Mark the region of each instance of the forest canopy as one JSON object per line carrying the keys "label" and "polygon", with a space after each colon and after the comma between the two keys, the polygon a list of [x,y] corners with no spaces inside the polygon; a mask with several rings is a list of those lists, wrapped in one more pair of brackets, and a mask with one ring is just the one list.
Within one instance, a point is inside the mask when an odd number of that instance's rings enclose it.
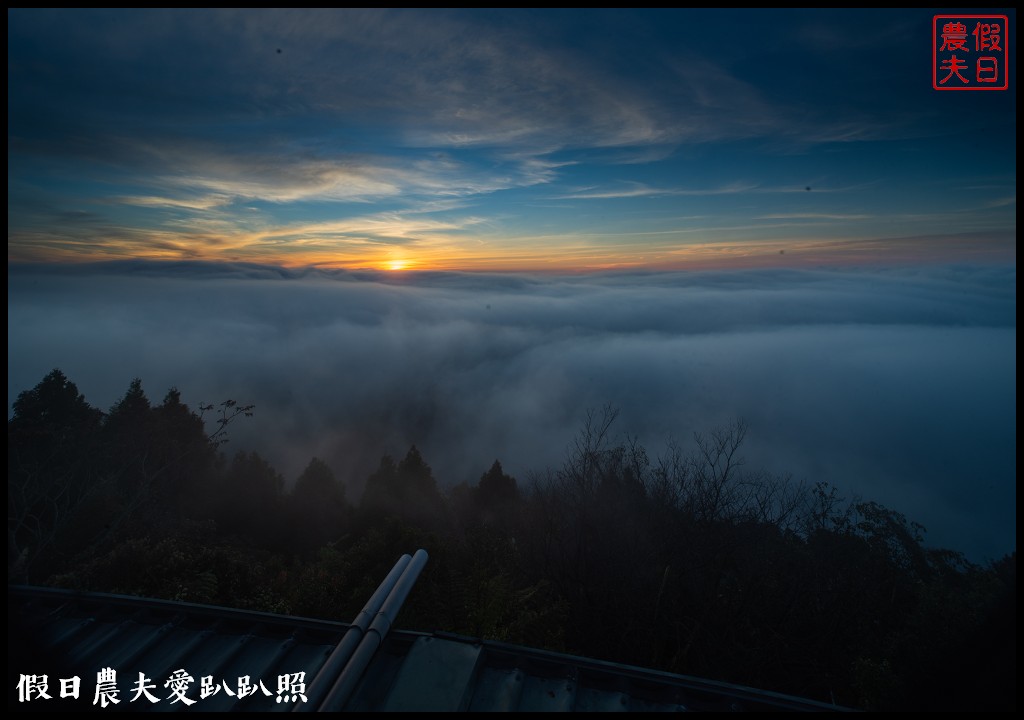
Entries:
{"label": "forest canopy", "polygon": [[416,445],[383,458],[356,499],[327,463],[315,456],[296,479],[285,478],[256,451],[228,452],[230,427],[256,410],[233,399],[189,408],[174,387],[154,404],[137,378],[106,412],[90,405],[71,380],[56,369],[16,398],[8,428],[8,581],[190,601],[349,621],[399,555],[415,545],[427,548],[432,559],[398,621],[407,628],[449,631],[732,682],[868,709],[1010,709],[1015,707],[1015,552],[983,567],[953,550],[929,547],[923,526],[874,501],[845,497],[841,489],[748,468],[741,458],[748,427],[741,421],[695,434],[689,446],[671,445],[656,455],[617,428],[614,408],[589,412],[560,467],[539,469],[523,482],[506,474],[499,458],[476,479],[438,478]]}

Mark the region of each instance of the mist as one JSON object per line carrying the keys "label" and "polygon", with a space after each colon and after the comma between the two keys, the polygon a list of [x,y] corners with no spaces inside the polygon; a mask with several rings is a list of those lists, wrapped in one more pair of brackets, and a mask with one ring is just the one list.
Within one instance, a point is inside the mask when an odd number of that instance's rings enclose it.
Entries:
{"label": "mist", "polygon": [[621,411],[614,430],[639,437],[653,457],[671,440],[686,445],[695,433],[742,418],[750,425],[743,454],[748,467],[836,485],[845,495],[880,501],[928,527],[927,543],[962,550],[974,561],[998,557],[1015,548],[1016,466],[1016,268],[1003,266],[943,266],[886,269],[770,270],[565,276],[434,273],[358,273],[210,263],[129,262],[77,266],[8,266],[8,404],[58,366],[93,405],[106,410],[123,395],[133,377],[140,377],[151,400],[158,403],[173,385],[191,407],[230,398],[257,406],[254,417],[233,422],[225,451],[258,450],[292,482],[313,455],[325,460],[355,498],[384,453],[400,457],[415,443],[443,486],[476,481],[496,458],[520,481],[559,464],[589,410],[612,404]]}

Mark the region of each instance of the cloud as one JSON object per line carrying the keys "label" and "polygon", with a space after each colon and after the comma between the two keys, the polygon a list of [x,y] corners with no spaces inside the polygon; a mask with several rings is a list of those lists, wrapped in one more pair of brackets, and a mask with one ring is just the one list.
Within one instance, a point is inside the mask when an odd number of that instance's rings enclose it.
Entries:
{"label": "cloud", "polygon": [[[289,203],[316,201],[362,202],[408,196],[441,199],[487,194],[512,187],[524,187],[548,181],[556,164],[536,158],[519,158],[511,165],[496,169],[437,155],[402,157],[351,155],[336,152],[318,157],[307,157],[286,145],[234,153],[200,144],[189,147],[178,147],[170,158],[160,150],[153,149],[154,167],[160,171],[150,182],[155,186],[169,189],[189,197],[205,192],[206,207],[225,204],[226,200]],[[188,199],[165,202],[182,207],[204,207]]]}
{"label": "cloud", "polygon": [[587,188],[580,191],[554,197],[554,199],[603,199],[630,198],[654,196],[693,196],[728,195],[753,191],[758,188],[757,184],[737,182],[714,188],[695,189],[681,188],[664,188],[652,187],[636,182],[629,182],[626,187],[616,190],[600,190],[593,188]]}
{"label": "cloud", "polygon": [[821,213],[820,213],[776,213],[756,217],[755,219],[761,219],[776,220],[780,219],[795,220],[837,220],[842,221],[867,219],[873,216],[862,214]]}
{"label": "cloud", "polygon": [[[784,193],[806,193],[811,189],[807,186],[773,186],[747,181],[738,181],[714,187],[705,188],[653,187],[639,182],[632,181],[623,183],[620,189],[601,189],[590,187],[562,195],[554,196],[554,199],[604,199],[673,196],[695,197],[752,193],[761,194]],[[788,215],[768,215],[763,218],[809,218],[860,219],[868,216],[859,215],[796,214]],[[850,187],[820,187],[814,189],[819,193],[841,193],[868,187],[871,182]]]}
{"label": "cloud", "polygon": [[[537,155],[559,149],[664,148],[686,143],[778,137],[803,144],[884,135],[884,122],[878,118],[848,117],[836,124],[830,112],[778,101],[723,63],[655,33],[659,15],[638,15],[626,27],[609,14],[594,13],[587,43],[579,44],[578,22],[542,13],[460,12],[457,11],[298,10],[82,11],[71,24],[60,12],[12,15],[12,43],[12,149],[132,163],[132,141],[156,143],[171,156],[182,139],[199,137],[217,143],[282,142],[290,122],[301,117],[304,134],[321,139],[292,149],[307,152],[338,137],[357,147],[367,134],[389,138],[409,148],[489,148]],[[43,38],[53,51],[36,63],[27,50]],[[110,123],[116,115],[133,118],[131,123]],[[75,113],[60,112],[69,104]]]}
{"label": "cloud", "polygon": [[231,197],[223,194],[213,194],[189,199],[183,199],[154,196],[125,196],[111,198],[111,202],[115,204],[137,205],[143,207],[160,207],[179,208],[191,210],[208,210],[225,205],[231,201]]}
{"label": "cloud", "polygon": [[992,208],[1007,207],[1016,204],[1016,200],[1015,195],[1008,197],[998,198],[985,202],[985,208]]}
{"label": "cloud", "polygon": [[531,472],[558,464],[587,410],[610,402],[622,408],[619,431],[637,434],[655,454],[671,436],[685,443],[690,434],[742,416],[750,422],[747,465],[834,483],[846,492],[887,503],[929,527],[931,541],[967,550],[976,558],[998,555],[1015,547],[1016,302],[1015,267],[957,265],[865,271],[762,270],[741,272],[645,273],[575,277],[500,275],[362,273],[225,263],[148,263],[136,261],[85,267],[12,266],[9,270],[9,403],[56,365],[66,371],[93,404],[107,409],[137,375],[155,400],[174,384],[191,405],[229,398],[257,404],[256,417],[234,429],[230,449],[257,448],[293,479],[313,454],[325,458],[355,493],[383,453],[400,454],[416,442],[443,484],[476,480],[496,457],[523,482]]}

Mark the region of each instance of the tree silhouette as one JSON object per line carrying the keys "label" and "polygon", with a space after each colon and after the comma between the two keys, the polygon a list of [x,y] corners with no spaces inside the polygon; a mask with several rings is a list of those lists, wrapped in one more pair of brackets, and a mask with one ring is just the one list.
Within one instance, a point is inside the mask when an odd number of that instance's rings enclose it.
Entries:
{"label": "tree silhouette", "polygon": [[[239,406],[233,400],[222,403],[216,430],[208,437],[201,418],[181,402],[178,390],[171,388],[162,404],[153,408],[137,377],[106,415],[91,406],[60,370],[54,369],[33,389],[18,395],[9,424],[8,483],[8,577],[26,580],[74,557],[81,559],[108,550],[114,542],[137,534],[172,530],[184,516],[198,516],[208,512],[208,502],[201,502],[216,462],[216,446],[226,438],[226,426],[237,417],[252,415],[252,406]],[[46,559],[41,570],[36,567],[41,557]]]}
{"label": "tree silhouette", "polygon": [[284,525],[293,518],[281,512],[284,502],[284,479],[264,458],[254,452],[237,452],[230,464],[211,490],[212,515],[225,533],[241,536],[256,544],[273,547],[280,541]]}
{"label": "tree silhouette", "polygon": [[496,459],[490,469],[481,476],[475,495],[476,504],[480,520],[486,524],[495,524],[505,527],[512,527],[520,498],[519,491],[515,478],[504,473],[500,462]]}
{"label": "tree silhouette", "polygon": [[339,538],[346,530],[348,511],[344,486],[336,480],[332,471],[322,460],[313,457],[298,479],[291,494],[293,525],[292,529],[297,539],[297,545],[304,550],[313,550],[330,540]]}
{"label": "tree silhouette", "polygon": [[504,473],[500,461],[496,459],[490,469],[480,477],[479,490],[480,503],[482,507],[489,507],[505,505],[516,501],[520,498],[515,478]]}
{"label": "tree silhouette", "polygon": [[383,456],[379,467],[368,479],[362,502],[362,508],[372,515],[401,517],[424,527],[432,526],[442,521],[445,505],[430,467],[414,444],[403,459],[396,465],[390,456]]}
{"label": "tree silhouette", "polygon": [[90,406],[74,384],[59,369],[53,369],[33,389],[20,393],[13,405],[13,415],[8,424],[8,577],[26,580],[34,576],[35,564],[59,541],[95,488],[97,449],[102,412]]}

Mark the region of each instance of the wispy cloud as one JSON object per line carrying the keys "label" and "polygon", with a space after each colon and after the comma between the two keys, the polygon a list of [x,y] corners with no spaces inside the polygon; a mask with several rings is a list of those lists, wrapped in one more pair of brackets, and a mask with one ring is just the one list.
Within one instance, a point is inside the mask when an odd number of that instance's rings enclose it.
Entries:
{"label": "wispy cloud", "polygon": [[444,221],[397,213],[383,213],[373,215],[334,221],[328,221],[280,227],[247,235],[251,241],[269,241],[285,239],[298,240],[312,238],[356,238],[386,241],[407,240],[460,231],[484,221],[480,218],[464,217],[456,221]]}
{"label": "wispy cloud", "polygon": [[861,214],[819,213],[778,213],[759,216],[753,219],[780,220],[831,220],[840,221],[859,220],[870,219],[873,215]]}
{"label": "wispy cloud", "polygon": [[998,198],[985,202],[985,208],[995,208],[1012,206],[1016,204],[1016,195],[1008,197]]}
{"label": "wispy cloud", "polygon": [[587,188],[574,192],[555,196],[551,199],[605,199],[662,196],[704,196],[737,194],[755,190],[758,186],[752,183],[735,183],[714,188],[662,188],[646,186],[640,183],[628,183],[624,188],[603,190],[595,188]]}
{"label": "wispy cloud", "polygon": [[232,202],[232,196],[224,194],[212,194],[193,198],[177,198],[153,196],[121,196],[109,198],[111,203],[118,204],[133,205],[143,207],[161,207],[178,208],[192,210],[208,210],[226,205]]}
{"label": "wispy cloud", "polygon": [[[673,196],[694,196],[692,197],[754,193],[758,194],[805,193],[809,192],[826,193],[837,193],[848,192],[868,187],[873,183],[862,183],[855,186],[835,187],[826,186],[814,187],[802,185],[766,185],[755,182],[737,181],[726,185],[704,188],[667,187],[650,186],[637,182],[623,182],[617,187],[608,188],[588,187],[560,195],[554,196],[550,199],[604,199]],[[786,217],[812,217],[808,214],[803,215],[790,215]]]}

